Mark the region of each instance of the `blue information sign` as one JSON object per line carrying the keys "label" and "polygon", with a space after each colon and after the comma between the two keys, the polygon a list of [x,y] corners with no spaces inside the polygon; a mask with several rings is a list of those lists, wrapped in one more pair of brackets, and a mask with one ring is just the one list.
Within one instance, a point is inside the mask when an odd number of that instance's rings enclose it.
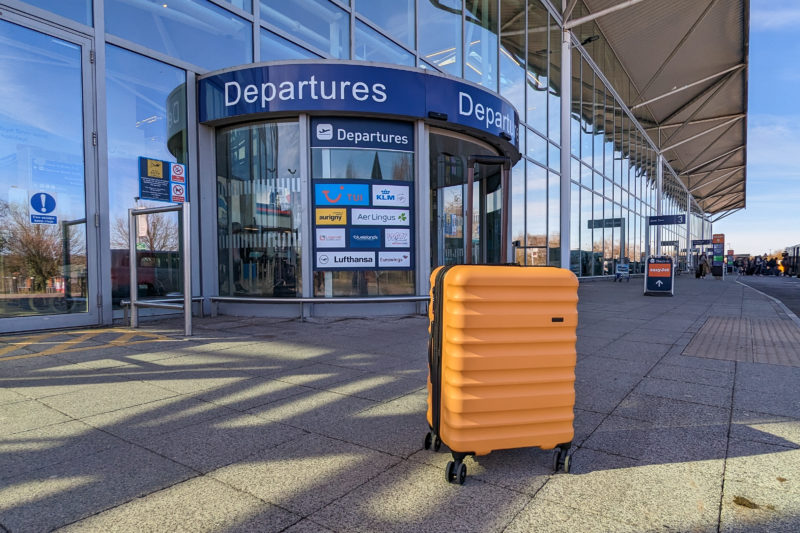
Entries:
{"label": "blue information sign", "polygon": [[406,122],[337,117],[311,118],[311,148],[331,147],[376,149],[387,150],[413,151],[414,127],[412,122]]}
{"label": "blue information sign", "polygon": [[696,246],[707,244],[711,244],[713,240],[709,239],[697,239],[691,241],[693,247]]}
{"label": "blue information sign", "polygon": [[143,157],[139,157],[139,199],[178,203],[183,203],[187,201],[188,191],[185,165]]}
{"label": "blue information sign", "polygon": [[652,216],[648,217],[648,224],[652,226],[657,225],[684,224],[686,221],[686,214],[680,214],[678,215],[668,215]]}
{"label": "blue information sign", "polygon": [[433,118],[468,127],[500,137],[518,148],[518,114],[509,102],[482,87],[435,73],[402,67],[387,67],[346,62],[314,61],[240,67],[199,78],[199,121],[205,123],[246,115],[279,112],[334,112],[377,113],[426,119]]}
{"label": "blue information sign", "polygon": [[57,217],[54,213],[56,206],[56,200],[51,194],[43,192],[39,192],[32,195],[30,199],[30,224],[57,225]]}

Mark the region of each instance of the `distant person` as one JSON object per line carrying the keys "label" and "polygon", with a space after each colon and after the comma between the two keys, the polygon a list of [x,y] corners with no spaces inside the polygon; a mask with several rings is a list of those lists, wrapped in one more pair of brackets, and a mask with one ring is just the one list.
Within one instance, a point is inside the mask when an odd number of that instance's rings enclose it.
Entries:
{"label": "distant person", "polygon": [[701,254],[698,267],[699,271],[699,275],[695,277],[704,278],[708,274],[710,270],[710,266],[707,258],[705,254]]}

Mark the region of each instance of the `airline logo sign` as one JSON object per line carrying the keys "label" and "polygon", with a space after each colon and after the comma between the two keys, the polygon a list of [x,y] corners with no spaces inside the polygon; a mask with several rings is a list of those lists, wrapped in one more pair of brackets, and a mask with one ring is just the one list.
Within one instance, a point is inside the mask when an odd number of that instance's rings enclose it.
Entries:
{"label": "airline logo sign", "polygon": [[410,222],[409,210],[372,209],[352,209],[352,225],[391,226],[409,226]]}
{"label": "airline logo sign", "polygon": [[673,295],[674,276],[673,263],[672,258],[667,256],[662,256],[658,257],[648,257],[645,275],[645,287],[644,294],[649,295],[658,294]]}
{"label": "airline logo sign", "polygon": [[378,206],[399,207],[408,207],[410,199],[408,186],[372,185],[372,205]]}
{"label": "airline logo sign", "polygon": [[324,183],[316,183],[314,187],[314,196],[316,205],[327,206],[337,205],[336,206],[354,205],[369,206],[369,186],[360,184],[349,184],[333,183],[329,184]]}
{"label": "airline logo sign", "polygon": [[394,228],[388,229],[388,228],[384,230],[384,246],[388,248],[410,248],[411,237],[409,228]]}
{"label": "airline logo sign", "polygon": [[316,248],[344,248],[346,244],[345,229],[343,228],[316,228]]}
{"label": "airline logo sign", "polygon": [[[314,192],[315,214],[313,227],[315,260],[313,270],[322,271],[351,270],[355,269],[370,270],[378,269],[409,270],[414,268],[414,224],[413,183],[388,180],[350,180],[314,179],[312,183]],[[390,206],[404,207],[399,209]]]}
{"label": "airline logo sign", "polygon": [[375,269],[375,252],[359,252],[355,251],[341,252],[318,252],[316,254],[317,262],[317,269],[326,270],[361,269]]}
{"label": "airline logo sign", "polygon": [[315,210],[316,220],[316,226],[325,225],[334,225],[338,226],[347,224],[347,209],[331,209],[319,208]]}

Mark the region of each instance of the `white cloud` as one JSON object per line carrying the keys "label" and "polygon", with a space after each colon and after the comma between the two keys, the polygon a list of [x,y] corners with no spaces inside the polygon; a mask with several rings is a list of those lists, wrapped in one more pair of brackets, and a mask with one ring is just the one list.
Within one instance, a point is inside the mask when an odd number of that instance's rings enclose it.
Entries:
{"label": "white cloud", "polygon": [[760,1],[756,0],[751,3],[750,22],[752,30],[772,30],[782,28],[796,28],[800,20],[800,7],[795,0],[787,1],[764,0]]}

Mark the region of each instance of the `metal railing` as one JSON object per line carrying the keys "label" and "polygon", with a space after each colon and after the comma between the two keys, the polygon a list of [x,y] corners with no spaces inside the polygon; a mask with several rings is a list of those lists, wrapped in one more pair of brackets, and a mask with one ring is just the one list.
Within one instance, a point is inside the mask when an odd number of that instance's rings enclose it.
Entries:
{"label": "metal railing", "polygon": [[[139,307],[148,308],[173,309],[184,311],[184,332],[186,336],[192,336],[192,313],[191,254],[189,230],[190,226],[190,204],[186,203],[161,207],[129,209],[129,247],[130,279],[130,294],[129,305],[131,313],[130,327],[138,328],[138,311]],[[182,303],[174,303],[162,300],[138,300],[137,245],[138,228],[137,217],[141,215],[169,212],[181,212],[183,247],[182,261],[183,271],[183,296]]]}

